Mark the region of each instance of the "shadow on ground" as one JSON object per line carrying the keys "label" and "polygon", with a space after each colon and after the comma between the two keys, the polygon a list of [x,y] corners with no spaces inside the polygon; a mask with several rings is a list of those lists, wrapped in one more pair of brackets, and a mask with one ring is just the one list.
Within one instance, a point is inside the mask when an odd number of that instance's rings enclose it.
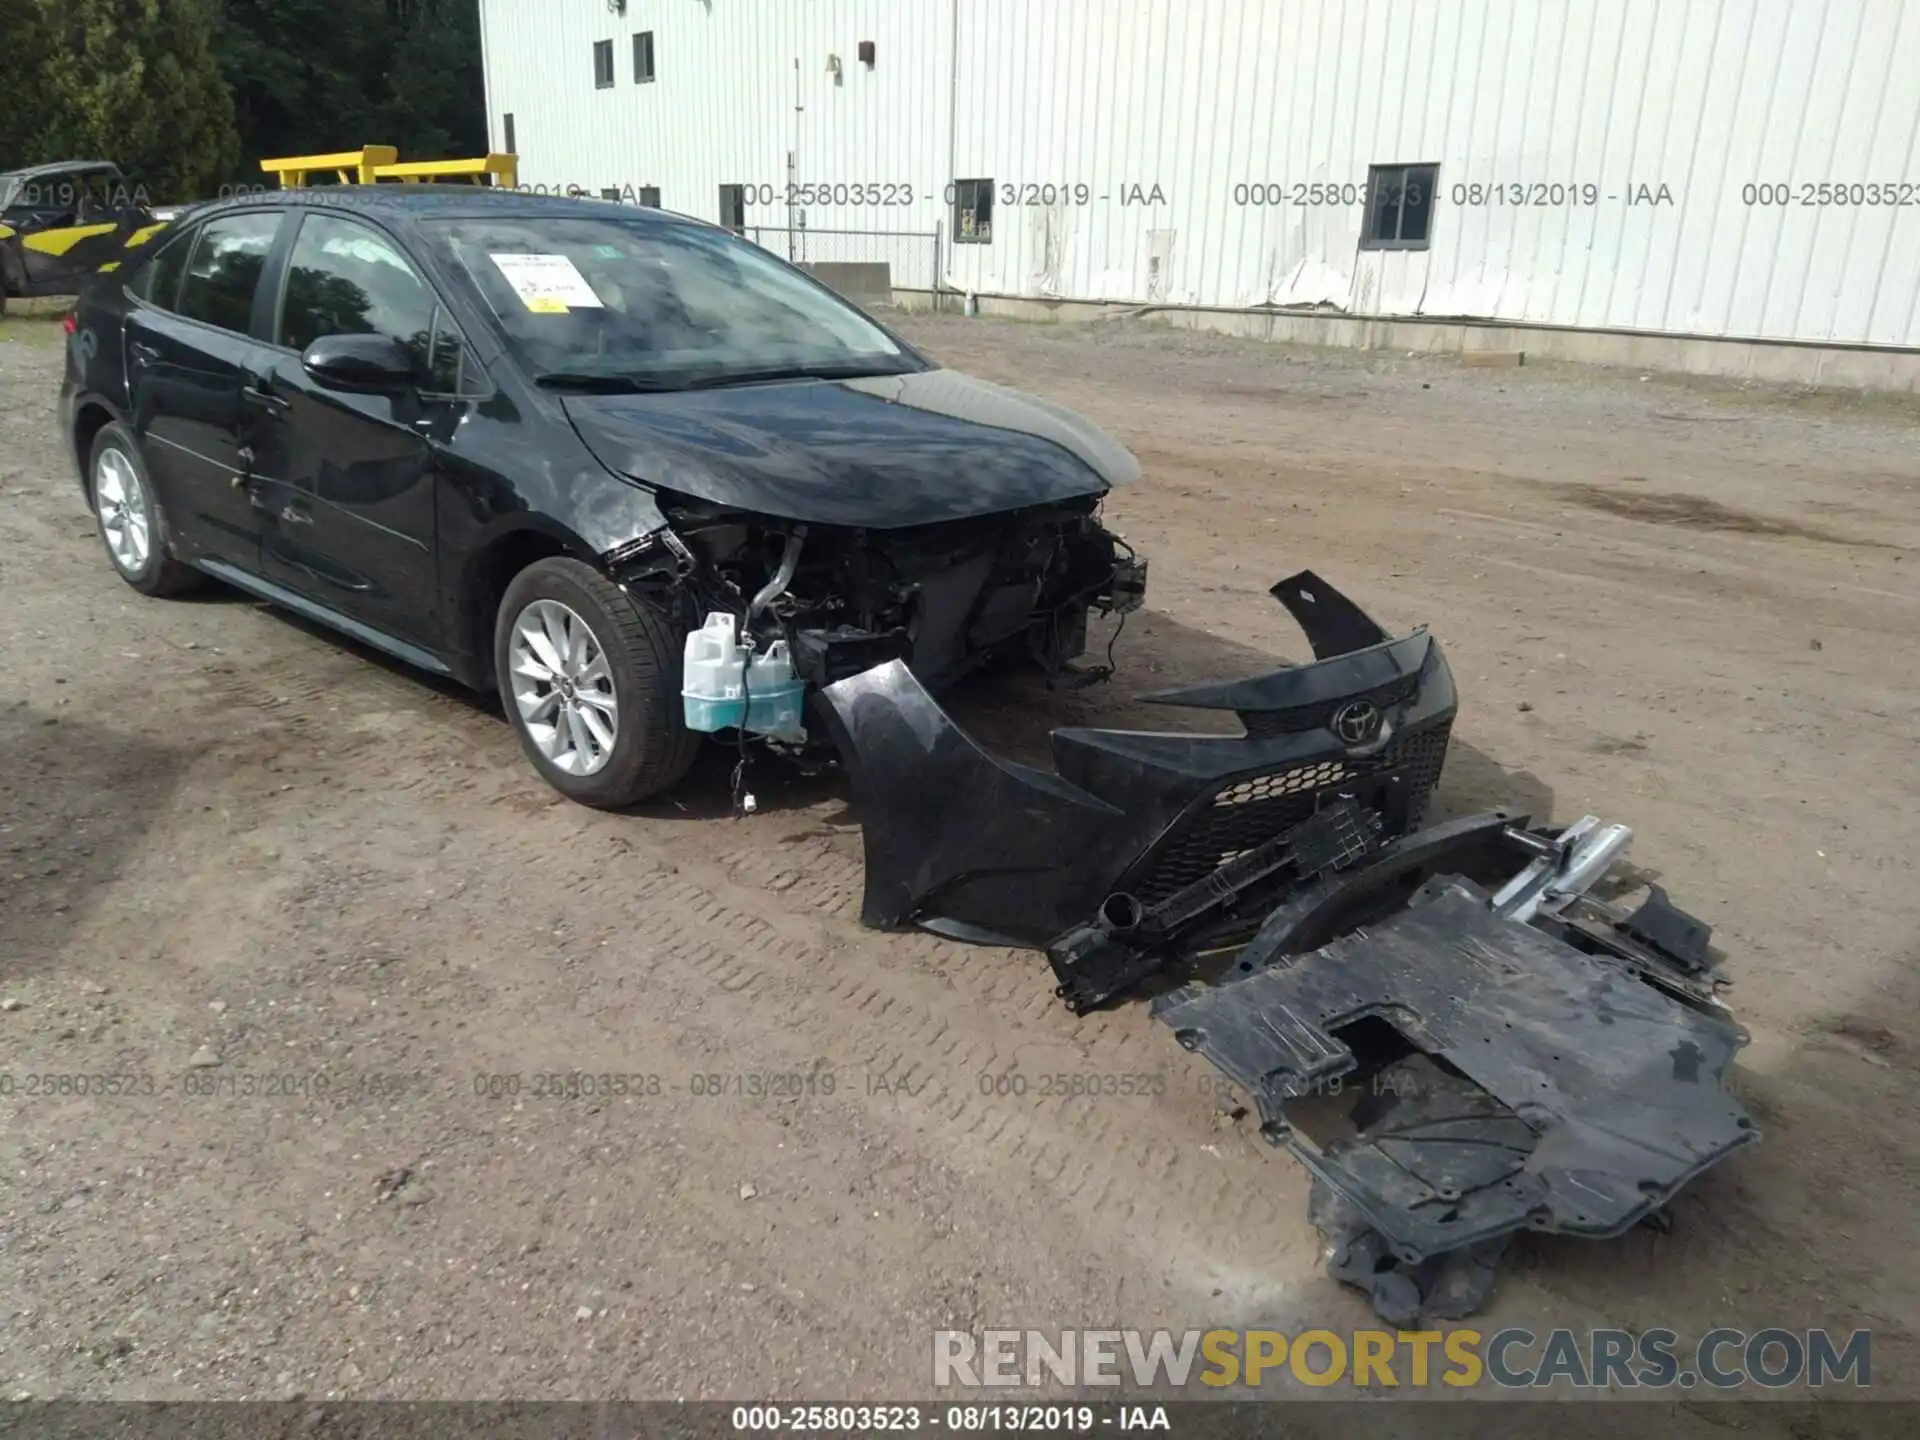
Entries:
{"label": "shadow on ground", "polygon": [[7,978],[56,965],[71,935],[97,907],[172,802],[173,794],[194,752],[158,744],[142,736],[107,730],[71,715],[65,707],[43,708],[21,700],[0,714],[0,893],[0,963]]}

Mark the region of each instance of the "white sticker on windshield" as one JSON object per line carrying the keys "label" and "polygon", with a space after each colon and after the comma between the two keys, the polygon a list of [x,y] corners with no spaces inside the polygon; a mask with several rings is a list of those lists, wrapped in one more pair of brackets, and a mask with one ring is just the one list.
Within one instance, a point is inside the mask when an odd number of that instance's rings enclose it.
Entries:
{"label": "white sticker on windshield", "polygon": [[536,313],[565,313],[574,308],[604,308],[603,303],[569,257],[559,254],[491,254],[490,258],[529,311]]}

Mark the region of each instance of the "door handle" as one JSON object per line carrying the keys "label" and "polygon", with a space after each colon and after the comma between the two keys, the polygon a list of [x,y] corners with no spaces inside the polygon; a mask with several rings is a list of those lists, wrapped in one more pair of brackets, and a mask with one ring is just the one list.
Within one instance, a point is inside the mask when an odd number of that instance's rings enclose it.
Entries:
{"label": "door handle", "polygon": [[157,362],[160,357],[159,352],[156,348],[137,341],[130,344],[130,353],[137,362],[144,364],[152,364]]}
{"label": "door handle", "polygon": [[259,386],[250,384],[242,388],[242,398],[248,404],[263,410],[276,417],[285,415],[289,409],[288,402],[270,391]]}
{"label": "door handle", "polygon": [[287,524],[306,525],[314,524],[312,515],[308,510],[291,501],[280,511],[279,519]]}

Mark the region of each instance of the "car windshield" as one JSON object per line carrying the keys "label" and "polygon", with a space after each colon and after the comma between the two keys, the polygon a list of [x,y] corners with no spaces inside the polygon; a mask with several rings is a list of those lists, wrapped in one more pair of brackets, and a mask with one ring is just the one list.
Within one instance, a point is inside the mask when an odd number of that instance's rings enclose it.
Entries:
{"label": "car windshield", "polygon": [[51,208],[72,207],[84,197],[106,204],[124,204],[127,190],[117,170],[109,166],[95,169],[66,169],[49,171],[0,173],[0,211],[12,208]]}
{"label": "car windshield", "polygon": [[441,221],[426,227],[440,236],[499,318],[520,358],[544,385],[585,390],[668,390],[802,376],[885,375],[924,367],[862,313],[757,246],[720,229],[609,217],[549,216]]}

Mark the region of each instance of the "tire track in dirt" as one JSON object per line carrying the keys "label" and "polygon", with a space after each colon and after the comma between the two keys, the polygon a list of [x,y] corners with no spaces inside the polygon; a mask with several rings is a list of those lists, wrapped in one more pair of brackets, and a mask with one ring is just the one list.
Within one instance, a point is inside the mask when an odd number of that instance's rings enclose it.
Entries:
{"label": "tire track in dirt", "polygon": [[[685,845],[662,846],[641,832],[633,850],[675,856],[678,873],[646,873],[622,890],[625,914],[600,924],[646,938],[600,964],[624,978],[703,1001],[709,1014],[722,996],[738,1001],[716,1025],[734,1047],[763,1047],[780,1058],[776,1069],[804,1065],[818,1049],[811,1037],[832,1035],[835,1053],[885,1085],[877,1117],[938,1138],[939,1148],[968,1170],[993,1169],[1008,1183],[1047,1186],[1122,1244],[1133,1226],[1188,1219],[1208,1231],[1236,1233],[1271,1217],[1277,1157],[1265,1155],[1236,1133],[1213,1133],[1213,1108],[1190,1078],[1196,1064],[1137,1015],[1130,1026],[1073,1024],[1052,998],[1043,963],[1026,954],[972,950],[927,936],[875,937],[832,915],[790,914],[790,898],[737,885],[728,874],[756,852],[733,848],[729,864],[693,861]],[[539,834],[503,851],[491,831],[486,855],[448,857],[458,869],[472,863],[499,870],[498,885],[605,900],[608,876],[579,863],[646,823],[563,808],[538,826]],[[1109,1097],[1052,1100],[1038,1093],[1039,1076],[1086,1074],[1089,1068],[1154,1078],[1170,1092],[1158,1099]],[[1035,1080],[1025,1097],[980,1095],[980,1078],[1016,1071]],[[1235,1268],[1263,1272],[1275,1245],[1262,1236]],[[442,736],[414,758],[432,769],[449,737]],[[1166,1246],[1156,1244],[1142,1263],[1167,1264]],[[843,892],[858,867],[839,867]],[[1222,1258],[1211,1241],[1198,1264]],[[1218,1139],[1219,1156],[1201,1150]]]}
{"label": "tire track in dirt", "polygon": [[[1221,1273],[1278,1282],[1312,1240],[1299,1213],[1305,1185],[1286,1162],[1231,1127],[1217,1129],[1200,1067],[1137,1008],[1073,1020],[1058,1003],[1042,956],[962,945],[921,933],[880,937],[857,926],[863,863],[824,844],[793,857],[769,825],[766,844],[742,845],[727,822],[660,822],[558,807],[522,765],[510,731],[477,707],[386,671],[351,649],[316,638],[255,664],[229,657],[198,669],[183,687],[227,727],[222,748],[275,751],[299,773],[297,787],[326,803],[321,784],[377,767],[384,790],[444,808],[450,824],[487,844],[461,860],[496,872],[502,887],[555,889],[604,910],[610,876],[579,861],[626,847],[638,861],[677,868],[620,889],[626,931],[645,938],[618,961],[620,973],[727,1010],[718,1027],[734,1046],[760,1046],[784,1068],[807,1059],[809,1037],[830,1036],[837,1055],[888,1087],[868,1115],[928,1140],[963,1171],[995,1173],[997,1186],[1039,1187],[1102,1233],[1101,1246],[1135,1248],[1139,1232],[1191,1235],[1196,1243],[1138,1245],[1137,1263],[1185,1275],[1185,1288],[1210,1288]],[[1146,1077],[1158,1097],[1041,1095],[1043,1076]],[[1030,1081],[1027,1095],[981,1095],[982,1079],[1017,1073]],[[393,713],[397,723],[372,733],[350,729],[350,717]],[[248,608],[254,624],[285,623]],[[490,821],[504,808],[526,823]]]}
{"label": "tire track in dirt", "polygon": [[[1202,1275],[1209,1289],[1217,1271],[1268,1275],[1277,1284],[1287,1231],[1311,1246],[1297,1211],[1305,1184],[1239,1133],[1214,1132],[1211,1107],[1193,1080],[1194,1063],[1166,1036],[1102,1025],[1089,1046],[1062,1010],[1054,1027],[1002,1012],[995,998],[1010,978],[990,971],[979,984],[966,966],[951,966],[943,982],[898,965],[893,940],[852,932],[831,917],[765,913],[765,896],[728,880],[725,867],[690,860],[676,848],[675,872],[657,873],[631,891],[636,931],[646,936],[622,971],[641,970],[652,986],[710,987],[710,997],[732,1000],[719,1026],[732,1043],[804,1068],[818,1036],[832,1035],[836,1054],[869,1076],[909,1082],[871,1110],[928,1137],[963,1170],[995,1170],[1009,1184],[1040,1183],[1108,1234],[1103,1244],[1130,1245],[1143,1225],[1157,1236],[1137,1262]],[[1158,1076],[1166,1090],[1156,1098],[1095,1097],[1060,1101],[1038,1093],[1039,1076],[1099,1073]],[[525,855],[521,863],[553,884],[579,848],[569,843]],[[1033,1079],[1027,1095],[982,1095],[982,1079],[1016,1071]],[[1018,956],[1026,984],[1039,986],[1050,1009],[1054,1003],[1030,956]],[[602,877],[575,874],[562,888],[604,886]],[[1191,1251],[1168,1234],[1205,1235]],[[1272,1223],[1291,1209],[1294,1224]]]}

